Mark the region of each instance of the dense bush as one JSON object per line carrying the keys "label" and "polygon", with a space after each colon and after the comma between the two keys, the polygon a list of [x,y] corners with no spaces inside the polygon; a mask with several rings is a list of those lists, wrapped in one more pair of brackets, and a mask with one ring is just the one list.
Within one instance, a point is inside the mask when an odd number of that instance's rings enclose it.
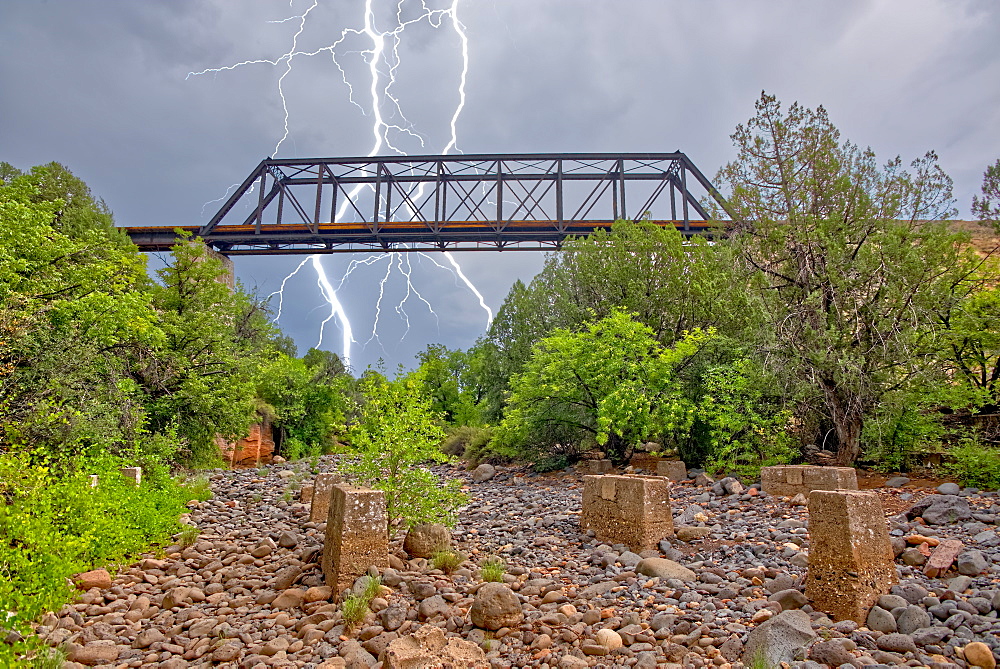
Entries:
{"label": "dense bush", "polygon": [[[150,544],[166,542],[180,527],[178,520],[193,492],[169,478],[161,481],[146,479],[138,488],[122,475],[119,469],[132,463],[112,456],[92,457],[62,464],[58,471],[23,455],[0,452],[0,611],[11,612],[3,626],[20,632],[27,640],[12,646],[0,644],[0,665],[9,666],[17,655],[28,652],[40,643],[29,634],[29,623],[45,611],[56,610],[71,596],[72,588],[69,578],[72,574],[119,562],[149,549]],[[98,475],[99,485],[91,487],[91,475]]]}
{"label": "dense bush", "polygon": [[960,481],[962,485],[991,490],[1000,490],[1000,451],[995,447],[982,443],[973,436],[962,440],[958,445],[954,446],[949,450],[950,461],[945,468]]}

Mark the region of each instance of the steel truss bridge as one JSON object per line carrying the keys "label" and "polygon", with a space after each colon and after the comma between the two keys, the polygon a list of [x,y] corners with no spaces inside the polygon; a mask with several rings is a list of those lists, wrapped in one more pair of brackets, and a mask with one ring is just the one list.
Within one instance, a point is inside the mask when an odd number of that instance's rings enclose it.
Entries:
{"label": "steel truss bridge", "polygon": [[[684,153],[653,154],[500,154],[263,160],[204,226],[179,226],[224,255],[266,255],[374,251],[479,250],[531,250],[559,248],[566,238],[609,228],[614,221],[647,219],[661,226],[673,226],[687,236],[707,233],[714,227],[703,203],[711,199],[727,210],[720,194]],[[178,241],[177,227],[127,227],[126,232],[142,251],[166,251]]]}

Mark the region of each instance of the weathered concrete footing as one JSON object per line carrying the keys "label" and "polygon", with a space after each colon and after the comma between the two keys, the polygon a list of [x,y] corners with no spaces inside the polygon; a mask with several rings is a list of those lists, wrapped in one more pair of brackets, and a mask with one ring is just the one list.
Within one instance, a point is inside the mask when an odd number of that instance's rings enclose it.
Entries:
{"label": "weathered concrete footing", "polygon": [[849,619],[864,624],[869,610],[898,580],[886,520],[881,502],[875,493],[868,491],[815,491],[810,493],[808,502],[810,543],[809,561],[805,593],[816,609],[828,613],[838,620]]}
{"label": "weathered concrete footing", "polygon": [[858,490],[856,471],[853,467],[838,467],[799,465],[789,466],[784,465],[761,468],[761,481],[763,491],[771,495],[792,497],[800,493],[807,495],[814,490]]}
{"label": "weathered concrete footing", "polygon": [[674,535],[669,495],[669,480],[658,476],[605,475],[605,476],[584,476],[583,504],[580,523],[582,530],[593,529],[600,540],[612,543],[623,543],[636,552],[656,547],[661,539]]}
{"label": "weathered concrete footing", "polygon": [[333,486],[321,565],[326,584],[332,587],[337,595],[353,585],[354,581],[374,566],[380,569],[388,568],[387,515],[385,497],[382,491],[355,487],[348,484],[341,484]]}

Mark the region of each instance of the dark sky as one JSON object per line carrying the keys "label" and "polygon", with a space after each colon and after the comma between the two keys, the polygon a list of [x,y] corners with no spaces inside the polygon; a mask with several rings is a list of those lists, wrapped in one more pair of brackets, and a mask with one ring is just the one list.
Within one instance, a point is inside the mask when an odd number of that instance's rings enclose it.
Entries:
{"label": "dark sky", "polygon": [[[818,0],[797,3],[789,0],[462,0],[456,9],[469,43],[466,101],[456,125],[459,149],[468,153],[683,151],[709,176],[734,155],[729,135],[753,114],[753,103],[764,89],[786,102],[825,106],[846,139],[872,147],[883,160],[900,154],[906,162],[934,148],[954,182],[960,216],[967,217],[985,167],[1000,156],[1000,6],[993,0]],[[214,213],[219,199],[280,144],[285,118],[278,80],[288,109],[288,134],[274,156],[366,156],[373,148],[370,70],[362,52],[372,47],[372,38],[348,32],[332,60],[328,51],[273,64],[257,63],[202,76],[187,74],[253,60],[277,60],[293,49],[310,53],[337,42],[345,29],[364,29],[366,2],[356,0],[274,0],[1,0],[0,5],[0,158],[23,168],[54,160],[64,163],[111,205],[119,225],[201,224]],[[394,258],[385,257],[357,269],[339,291],[354,332],[351,361],[357,371],[383,356],[390,369],[433,342],[466,349],[485,329],[487,315],[469,289],[426,259],[412,257],[412,285],[433,305],[434,313],[414,295],[398,310],[407,288]],[[440,28],[418,19],[418,0],[403,0],[401,18],[412,22],[399,35],[399,61],[392,93],[423,147],[412,136],[389,130],[388,141],[410,153],[439,153],[448,143],[462,69],[461,42],[449,16],[440,16]],[[495,312],[515,278],[529,279],[542,265],[538,253],[479,253],[454,256]],[[309,264],[287,283],[280,326],[304,351],[318,342],[320,324],[330,313]],[[236,258],[242,284],[267,295],[303,258]],[[396,2],[370,0],[375,31],[390,31],[397,24]],[[321,259],[335,285],[355,255],[338,254]],[[337,319],[327,325],[322,347],[343,353]],[[379,285],[390,261],[395,263],[378,308]],[[383,101],[383,117],[405,126],[390,103]],[[451,1],[426,0],[429,7],[448,10]],[[369,340],[378,313],[378,338]],[[305,25],[295,17],[309,10]]]}

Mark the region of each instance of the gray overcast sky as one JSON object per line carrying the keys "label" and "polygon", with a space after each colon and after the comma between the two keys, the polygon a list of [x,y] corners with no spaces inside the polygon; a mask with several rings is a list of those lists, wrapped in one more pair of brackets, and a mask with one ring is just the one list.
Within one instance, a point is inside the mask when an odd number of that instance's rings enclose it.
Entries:
{"label": "gray overcast sky", "polygon": [[[467,101],[457,124],[459,148],[466,152],[684,151],[709,176],[734,155],[728,135],[750,117],[761,89],[811,107],[823,104],[847,139],[874,148],[883,160],[899,154],[907,161],[933,148],[954,180],[960,215],[966,218],[984,168],[1000,156],[1000,8],[996,0],[605,0],[460,0],[457,11],[468,38]],[[23,168],[54,160],[67,165],[113,207],[118,225],[194,225],[210,218],[229,185],[240,182],[282,137],[284,113],[277,86],[287,64],[257,64],[195,78],[186,74],[254,59],[275,60],[290,51],[300,20],[279,21],[306,12],[314,0],[1,0],[0,5],[0,158]],[[432,341],[465,349],[483,332],[487,318],[477,299],[449,273],[414,258],[413,285],[433,304],[437,318],[417,299],[404,304],[411,328],[396,308],[406,289],[398,272],[389,278],[380,312],[376,305],[387,258],[353,273],[340,292],[354,329],[353,366],[359,370],[383,356],[389,365],[411,364],[415,353]],[[327,52],[296,59],[281,84],[287,104],[289,133],[276,156],[366,156],[372,147],[371,119],[350,102],[343,76]],[[427,146],[397,133],[390,135],[408,153],[437,153],[447,144],[461,70],[460,39],[446,18],[439,28],[415,22],[401,34],[394,97]],[[529,279],[542,265],[537,253],[480,253],[455,255],[495,311],[515,278]],[[329,313],[308,266],[288,283],[280,325],[304,351],[318,342],[319,325]],[[364,27],[364,0],[319,0],[297,40],[298,51],[313,51],[334,42],[345,28]],[[236,258],[237,277],[248,287],[270,294],[302,258]],[[366,108],[371,82],[362,52],[372,41],[351,35],[338,49],[338,59],[360,105]],[[396,18],[396,2],[372,0],[376,29],[390,31]],[[330,278],[338,282],[353,255],[324,256]],[[322,347],[342,353],[337,321],[328,325]],[[403,20],[416,18],[417,0],[403,0]],[[380,338],[367,344],[377,312]],[[446,0],[425,0],[431,8],[449,8]]]}

